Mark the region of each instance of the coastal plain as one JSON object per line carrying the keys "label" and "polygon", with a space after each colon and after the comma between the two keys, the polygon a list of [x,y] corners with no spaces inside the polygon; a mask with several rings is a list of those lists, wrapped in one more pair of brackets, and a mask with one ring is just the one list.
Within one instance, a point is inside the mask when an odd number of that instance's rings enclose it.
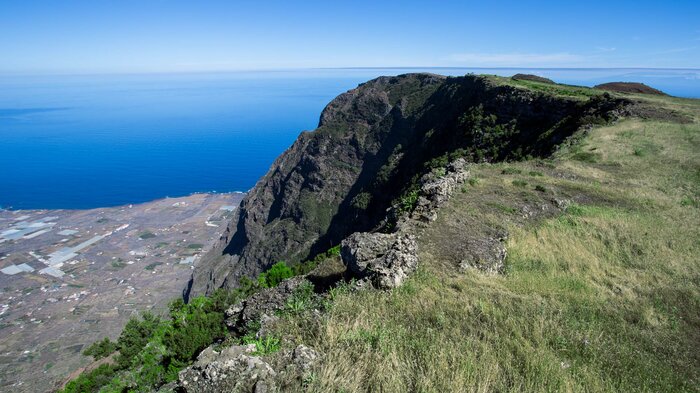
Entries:
{"label": "coastal plain", "polygon": [[237,207],[244,193],[194,194],[186,197],[161,199],[143,204],[85,210],[0,210],[0,349],[0,390],[18,392],[54,391],[74,371],[82,372],[92,359],[81,354],[88,345],[105,337],[116,338],[124,325],[132,315],[147,309],[157,313],[167,308],[167,303],[181,294],[199,257],[218,236]]}

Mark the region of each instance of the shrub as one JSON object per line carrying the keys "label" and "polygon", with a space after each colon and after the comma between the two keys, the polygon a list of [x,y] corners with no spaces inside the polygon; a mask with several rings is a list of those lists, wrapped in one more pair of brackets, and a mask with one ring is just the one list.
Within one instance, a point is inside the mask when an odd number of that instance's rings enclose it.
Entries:
{"label": "shrub", "polygon": [[289,278],[294,276],[294,271],[282,261],[275,264],[269,269],[265,272],[260,274],[258,277],[258,283],[260,287],[266,288],[275,287],[281,282],[285,279]]}
{"label": "shrub", "polygon": [[80,376],[69,382],[61,392],[64,393],[89,393],[98,392],[100,388],[109,382],[113,377],[116,371],[114,366],[107,364],[103,364],[89,372],[81,374]]}
{"label": "shrub", "polygon": [[201,295],[191,300],[189,304],[182,302],[173,302],[170,308],[171,324],[163,332],[163,343],[177,360],[184,363],[190,361],[201,351],[217,339],[221,338],[226,334],[223,310],[217,309],[216,305],[212,299]]}
{"label": "shrub", "polygon": [[538,171],[531,171],[527,174],[529,174],[529,176],[538,177],[543,176],[543,173]]}
{"label": "shrub", "polygon": [[528,183],[525,181],[516,179],[512,181],[512,184],[517,187],[523,187],[527,186]]}
{"label": "shrub", "polygon": [[537,191],[542,192],[547,192],[547,190],[544,186],[538,185],[536,185],[534,189]]}
{"label": "shrub", "polygon": [[412,190],[402,196],[399,200],[399,211],[403,213],[404,212],[411,212],[415,207],[417,203],[419,195],[418,190]]}
{"label": "shrub", "polygon": [[353,198],[351,203],[353,207],[363,210],[367,209],[371,201],[372,197],[371,193],[366,192],[362,192],[360,193],[359,193]]}
{"label": "shrub", "polygon": [[117,359],[119,366],[123,368],[128,367],[139,352],[143,349],[162,322],[160,318],[149,312],[145,312],[141,314],[141,319],[132,317],[127,323],[117,341],[117,348],[120,354]]}
{"label": "shrub", "polygon": [[106,337],[101,341],[95,342],[82,352],[86,356],[92,356],[96,360],[106,357],[110,355],[115,352],[117,348],[115,343]]}

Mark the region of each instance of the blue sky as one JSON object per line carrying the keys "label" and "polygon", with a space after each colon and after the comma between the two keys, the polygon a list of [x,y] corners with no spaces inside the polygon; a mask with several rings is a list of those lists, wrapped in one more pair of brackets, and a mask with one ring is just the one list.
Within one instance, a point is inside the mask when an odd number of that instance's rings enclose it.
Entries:
{"label": "blue sky", "polygon": [[65,73],[174,72],[323,67],[397,67],[420,66],[483,67],[641,67],[700,68],[700,1],[517,1],[343,1],[129,1],[59,1],[1,0],[0,5],[0,73]]}

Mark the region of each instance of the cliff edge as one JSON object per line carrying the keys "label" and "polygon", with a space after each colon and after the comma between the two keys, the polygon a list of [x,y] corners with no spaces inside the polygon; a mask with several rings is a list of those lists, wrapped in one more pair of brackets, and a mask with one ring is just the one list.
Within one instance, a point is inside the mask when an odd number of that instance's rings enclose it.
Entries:
{"label": "cliff edge", "polygon": [[243,276],[252,277],[280,260],[292,264],[303,261],[336,245],[353,232],[372,230],[386,223],[386,210],[394,202],[417,186],[417,179],[433,167],[462,156],[470,162],[486,162],[548,155],[561,143],[586,124],[609,121],[628,101],[586,89],[586,95],[570,94],[567,87],[542,91],[505,82],[503,78],[469,75],[461,77],[447,77],[431,74],[407,74],[395,77],[379,77],[338,96],[323,110],[317,130],[302,133],[290,148],[276,160],[243,201],[237,215],[230,223],[215,246],[196,266],[185,296],[210,293],[218,287],[233,288]]}

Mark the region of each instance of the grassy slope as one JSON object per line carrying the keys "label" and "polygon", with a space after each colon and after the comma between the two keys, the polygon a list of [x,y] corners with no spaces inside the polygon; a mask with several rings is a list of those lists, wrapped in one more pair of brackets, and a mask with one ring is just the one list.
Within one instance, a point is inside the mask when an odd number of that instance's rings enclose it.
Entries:
{"label": "grassy slope", "polygon": [[[659,392],[700,391],[700,150],[700,102],[653,96],[647,99],[692,115],[696,123],[686,125],[634,120],[592,130],[579,146],[561,151],[550,163],[524,162],[507,165],[515,170],[503,172],[504,165],[477,165],[473,173],[481,180],[456,195],[421,240],[421,270],[404,286],[392,292],[369,291],[353,292],[335,291],[330,308],[319,320],[301,315],[286,317],[276,328],[286,337],[319,349],[324,355],[323,364],[306,380],[311,391],[500,391],[648,391]],[[506,275],[490,276],[471,271],[460,272],[454,261],[439,257],[460,244],[462,234],[477,234],[485,228],[503,226],[510,232]],[[522,206],[537,206],[553,196],[577,201],[563,213],[523,219]]]}

